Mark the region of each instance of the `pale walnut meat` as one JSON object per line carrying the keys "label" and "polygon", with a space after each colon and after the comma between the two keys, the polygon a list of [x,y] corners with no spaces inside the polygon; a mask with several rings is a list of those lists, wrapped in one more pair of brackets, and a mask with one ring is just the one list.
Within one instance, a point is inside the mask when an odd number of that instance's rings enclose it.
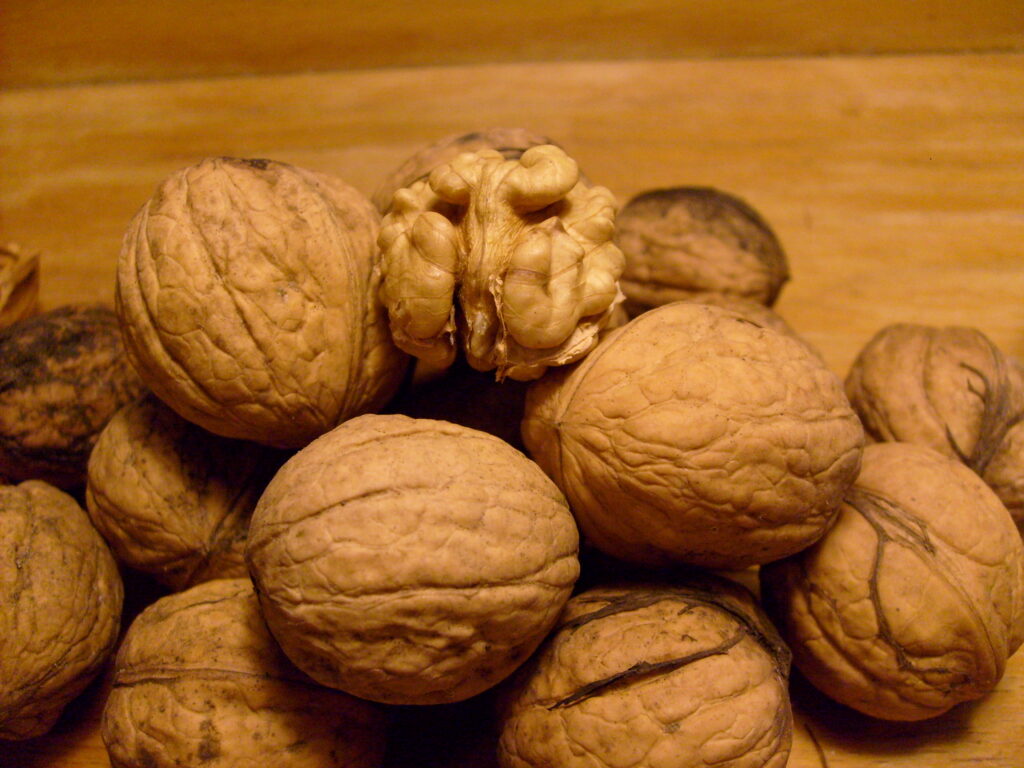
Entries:
{"label": "pale walnut meat", "polygon": [[15,244],[0,245],[0,328],[3,328],[33,314],[37,309],[39,288],[39,255],[27,252]]}
{"label": "pale walnut meat", "polygon": [[788,262],[778,239],[766,221],[747,203],[731,194],[713,188],[695,187],[671,187],[646,191],[634,197],[620,211],[616,220],[618,244],[627,258],[620,285],[627,298],[626,305],[631,315],[662,304],[684,299],[695,293],[722,293],[752,300],[768,306],[773,305],[789,275]]}
{"label": "pale walnut meat", "polygon": [[377,298],[375,269],[379,215],[360,192],[336,178],[273,161],[211,158],[169,176],[131,222],[119,257],[116,299],[128,351],[152,391],[185,418],[214,433],[283,448],[298,448],[348,417],[380,407],[395,393],[407,360],[390,342],[386,315]]}
{"label": "pale walnut meat", "polygon": [[488,129],[456,134],[447,136],[420,149],[386,177],[370,198],[382,215],[390,209],[395,192],[416,182],[427,179],[434,168],[452,161],[460,154],[486,149],[497,150],[505,159],[514,160],[520,158],[524,151],[533,146],[556,143],[546,137],[523,128],[513,127],[496,127]]}
{"label": "pale walnut meat", "polygon": [[263,489],[285,457],[282,453],[254,443],[218,437],[186,421],[152,395],[119,410],[100,434],[89,460],[86,502],[89,515],[120,563],[147,574],[176,591],[208,579],[247,576],[243,553],[250,515]]}
{"label": "pale walnut meat", "polygon": [[937,716],[959,703],[982,697],[999,682],[1008,659],[1024,640],[1024,546],[1005,507],[979,477],[961,463],[926,447],[902,443],[877,443],[866,447],[858,481],[847,493],[835,526],[818,542],[803,553],[761,568],[762,598],[793,652],[795,665],[821,691],[848,706],[875,717],[892,720],[919,720]]}
{"label": "pale walnut meat", "polygon": [[593,352],[571,369],[553,371],[529,387],[522,430],[528,451],[566,494],[585,539],[608,555],[641,565],[688,564],[736,570],[783,557],[808,546],[826,530],[857,470],[864,437],[861,425],[843,393],[841,381],[801,341],[718,307],[679,301],[647,312],[607,335]]}
{"label": "pale walnut meat", "polygon": [[68,490],[84,485],[89,454],[100,431],[117,410],[141,396],[146,389],[126,356],[114,311],[102,305],[71,304],[27,318],[0,331],[0,474],[15,482],[36,478]]}
{"label": "pale walnut meat", "polygon": [[726,581],[706,579],[665,583],[643,583],[594,587],[571,598],[555,631],[537,654],[516,676],[502,706],[499,764],[503,768],[679,768],[714,765],[726,768],[781,768],[786,765],[792,738],[792,716],[788,692],[789,652],[747,590]]}
{"label": "pale walnut meat", "polygon": [[115,561],[86,514],[71,496],[42,481],[28,481],[16,486],[0,486],[0,618],[0,739],[17,740],[41,736],[49,731],[66,705],[83,691],[102,669],[117,642],[124,590]]}
{"label": "pale walnut meat", "polygon": [[382,252],[382,300],[387,308],[394,342],[405,351],[436,366],[450,366],[460,346],[469,364],[477,370],[495,370],[498,378],[536,379],[549,367],[570,363],[589,352],[621,299],[617,281],[623,266],[622,254],[613,242],[615,201],[609,190],[581,182],[576,162],[555,145],[539,145],[526,150],[518,160],[507,160],[495,149],[463,154],[433,170],[429,177],[397,192],[390,212],[384,217],[379,241]]}
{"label": "pale walnut meat", "polygon": [[846,391],[869,436],[875,440],[908,442],[927,446],[964,463],[993,487],[1020,526],[1024,524],[1024,378],[1015,363],[978,329],[966,327],[934,327],[916,324],[892,324],[881,329],[862,349],[847,375]]}
{"label": "pale walnut meat", "polygon": [[216,768],[270,764],[278,768],[376,768],[383,760],[385,717],[375,705],[315,684],[288,661],[267,630],[249,579],[223,579],[206,582],[162,599],[147,607],[132,623],[117,654],[111,691],[102,713],[101,732],[113,768],[167,768],[199,765]]}
{"label": "pale walnut meat", "polygon": [[464,700],[493,686],[525,660],[552,627],[579,574],[577,529],[563,496],[534,462],[495,436],[446,422],[392,415],[365,415],[348,421],[299,452],[281,468],[258,503],[250,526],[246,556],[269,626],[289,658],[316,681],[364,698],[391,704],[436,704]]}

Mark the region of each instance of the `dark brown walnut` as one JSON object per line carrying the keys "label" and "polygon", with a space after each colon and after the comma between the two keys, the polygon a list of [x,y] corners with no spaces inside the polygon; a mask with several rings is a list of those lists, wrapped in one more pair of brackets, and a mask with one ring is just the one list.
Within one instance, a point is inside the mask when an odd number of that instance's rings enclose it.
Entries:
{"label": "dark brown walnut", "polygon": [[151,395],[118,411],[100,434],[89,460],[86,502],[90,517],[122,564],[153,575],[157,580],[175,590],[215,578],[247,576],[243,548],[252,510],[270,477],[285,457],[282,453],[257,444],[215,436],[186,421]]}
{"label": "dark brown walnut", "polygon": [[793,554],[816,540],[832,521],[845,491],[856,476],[863,440],[862,427],[843,393],[841,381],[801,341],[718,307],[679,301],[647,312],[606,336],[592,353],[572,369],[551,372],[529,388],[521,434],[530,453],[565,493],[586,540],[611,556],[641,565],[658,566],[679,563],[735,570]]}
{"label": "dark brown walnut", "polygon": [[0,486],[0,694],[0,739],[28,739],[49,732],[64,707],[96,677],[113,651],[120,626],[123,590],[116,563],[86,514],[71,496],[41,481],[28,481],[16,486]]}
{"label": "dark brown walnut", "polygon": [[846,380],[846,391],[868,434],[874,440],[908,442],[928,446],[964,463],[994,488],[1019,525],[1024,525],[1024,379],[1019,368],[982,331],[967,327],[934,327],[916,324],[894,324],[883,328],[865,345],[851,367]]}
{"label": "dark brown walnut", "polygon": [[511,127],[497,127],[483,130],[450,135],[421,148],[387,176],[372,195],[372,201],[381,214],[386,213],[391,206],[395,192],[427,178],[433,169],[454,160],[459,154],[486,149],[496,150],[507,160],[517,160],[525,150],[533,146],[556,143],[546,137],[523,128]]}
{"label": "dark brown walnut", "polygon": [[175,766],[229,767],[271,764],[277,768],[374,768],[383,762],[385,716],[375,705],[315,684],[288,662],[266,629],[249,579],[222,579],[207,582],[159,600],[144,610],[129,627],[116,659],[111,692],[102,713],[101,731],[113,768],[171,768]]}
{"label": "dark brown walnut", "polygon": [[571,598],[555,631],[535,657],[515,677],[504,701],[498,763],[504,768],[615,768],[718,766],[725,768],[785,767],[792,739],[792,716],[788,694],[789,652],[747,591],[724,580],[701,580],[594,587]]}
{"label": "dark brown walnut", "polygon": [[446,422],[395,415],[364,415],[346,422],[297,453],[278,472],[259,501],[250,526],[246,556],[270,629],[293,662],[317,681],[364,698],[391,704],[437,704],[464,700],[500,682],[530,655],[554,624],[578,577],[578,532],[564,497],[534,462],[493,435]]}
{"label": "dark brown walnut", "polygon": [[214,433],[283,448],[298,448],[350,416],[381,407],[399,386],[407,358],[392,345],[383,308],[378,304],[375,271],[379,216],[363,195],[339,179],[273,161],[211,158],[169,176],[131,222],[119,258],[116,299],[128,351],[144,379],[158,396],[185,418]]}
{"label": "dark brown walnut", "polygon": [[926,447],[902,443],[877,443],[866,447],[858,482],[848,491],[835,526],[818,542],[803,553],[761,568],[762,598],[792,649],[796,666],[820,690],[844,704],[874,717],[895,720],[919,720],[937,716],[959,703],[981,697],[993,689],[1002,676],[1007,659],[1024,641],[1024,546],[1005,507],[979,477],[961,463]]}
{"label": "dark brown walnut", "polygon": [[746,202],[726,192],[705,187],[674,187],[646,191],[633,198],[622,208],[616,219],[617,242],[627,259],[620,286],[627,297],[626,305],[631,315],[698,293],[724,293],[772,306],[789,277],[788,262],[778,239],[766,221]]}
{"label": "dark brown walnut", "polygon": [[39,255],[27,252],[14,243],[0,245],[0,328],[4,328],[34,313],[38,305],[39,282]]}
{"label": "dark brown walnut", "polygon": [[140,397],[146,389],[126,356],[114,311],[101,305],[69,305],[25,319],[0,332],[0,473],[14,481],[40,479],[63,488],[75,488],[84,484],[89,453],[101,429],[118,409]]}

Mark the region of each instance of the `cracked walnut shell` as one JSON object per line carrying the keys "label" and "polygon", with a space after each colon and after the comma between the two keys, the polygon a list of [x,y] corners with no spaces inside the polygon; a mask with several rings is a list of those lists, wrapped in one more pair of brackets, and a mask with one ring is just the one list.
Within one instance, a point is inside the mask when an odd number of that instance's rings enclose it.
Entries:
{"label": "cracked walnut shell", "polygon": [[522,430],[528,451],[566,494],[585,539],[608,555],[641,565],[659,566],[680,563],[715,568],[737,569],[783,557],[811,544],[828,528],[845,491],[857,474],[864,431],[843,393],[841,382],[803,342],[730,311],[711,306],[678,301],[649,311],[608,334],[594,351],[573,368],[553,371],[529,387]]}
{"label": "cracked walnut shell", "polygon": [[858,482],[848,491],[836,523],[822,539],[806,551],[761,568],[761,591],[766,607],[793,651],[795,664],[818,689],[842,703],[874,717],[893,720],[919,720],[940,715],[958,703],[982,697],[1000,681],[1007,660],[1024,640],[1024,546],[1004,506],[982,480],[964,465],[929,448],[905,443],[878,443],[866,447]]}
{"label": "cracked walnut shell", "polygon": [[123,594],[122,582],[114,558],[74,498],[42,481],[31,480],[16,486],[0,486],[0,621],[0,739],[25,739],[43,735],[51,729],[64,707],[96,677],[112,652],[119,633]]}
{"label": "cracked walnut shell", "polygon": [[744,588],[708,578],[674,583],[646,583],[594,587],[571,598],[555,631],[537,654],[514,678],[502,704],[499,764],[504,768],[635,768],[711,765],[727,768],[782,768],[787,762],[792,736],[792,716],[788,694],[789,652]]}
{"label": "cracked walnut shell", "polygon": [[393,415],[365,415],[348,421],[307,446],[281,468],[258,503],[250,526],[246,556],[269,626],[292,661],[319,682],[371,700],[394,704],[435,704],[464,700],[496,684],[527,658],[553,625],[579,574],[577,529],[562,494],[533,462],[497,437],[447,422]]}
{"label": "cracked walnut shell", "polygon": [[387,307],[394,341],[403,350],[438,367],[450,366],[460,345],[470,365],[478,370],[496,370],[498,378],[535,379],[549,366],[567,364],[589,352],[621,299],[617,281],[623,265],[623,255],[613,243],[615,202],[609,190],[581,182],[576,162],[553,144],[529,147],[518,159],[508,160],[499,151],[487,149],[463,154],[433,170],[427,178],[397,192],[380,229],[382,300]]}
{"label": "cracked walnut shell", "polygon": [[375,705],[314,684],[285,658],[267,630],[249,579],[221,579],[206,582],[162,599],[147,607],[130,625],[116,659],[112,687],[102,714],[101,731],[113,768],[166,768],[201,765],[213,768],[259,765],[269,760],[277,768],[374,768],[383,762],[385,717]]}
{"label": "cracked walnut shell", "polygon": [[378,301],[375,269],[379,214],[358,191],[336,178],[268,160],[211,158],[169,176],[131,222],[123,244],[117,271],[117,302],[127,348],[140,373],[155,393],[185,418],[214,433],[283,448],[298,448],[350,416],[381,407],[397,389],[407,360],[390,342],[386,316]]}

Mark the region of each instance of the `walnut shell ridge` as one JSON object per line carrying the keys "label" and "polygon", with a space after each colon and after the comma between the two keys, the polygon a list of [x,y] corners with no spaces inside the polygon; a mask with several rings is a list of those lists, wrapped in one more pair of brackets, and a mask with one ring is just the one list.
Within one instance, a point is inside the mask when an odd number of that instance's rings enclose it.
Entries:
{"label": "walnut shell ridge", "polygon": [[274,161],[209,158],[169,176],[134,218],[125,236],[117,271],[117,305],[128,350],[141,375],[156,394],[183,417],[216,434],[284,448],[298,448],[350,416],[381,407],[397,389],[407,360],[391,343],[383,308],[378,303],[375,270],[379,215],[361,193],[336,178]]}

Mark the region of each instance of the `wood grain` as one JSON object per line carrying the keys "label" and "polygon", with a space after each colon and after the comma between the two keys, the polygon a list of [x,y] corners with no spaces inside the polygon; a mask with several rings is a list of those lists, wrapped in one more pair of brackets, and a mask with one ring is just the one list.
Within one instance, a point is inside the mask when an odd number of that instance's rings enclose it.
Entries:
{"label": "wood grain", "polygon": [[671,0],[513,0],[499,4],[465,0],[376,3],[311,0],[298,4],[267,0],[90,0],[0,0],[0,86],[25,86],[72,82],[198,77],[365,68],[523,62],[710,56],[1024,50],[1024,19],[1019,0],[893,0],[881,3],[870,0],[688,0],[682,3]]}
{"label": "wood grain", "polygon": [[[774,226],[789,255],[792,276],[777,307],[842,376],[866,340],[887,322],[902,321],[978,326],[1007,352],[1024,356],[1024,54],[954,55],[492,64],[20,89],[0,92],[0,238],[42,253],[41,299],[44,309],[75,300],[111,300],[119,242],[129,219],[165,175],[206,155],[269,157],[340,175],[367,194],[415,149],[444,135],[497,125],[522,125],[555,138],[573,154],[591,179],[609,187],[624,201],[644,189],[681,184],[715,186],[745,198]],[[911,726],[872,722],[826,701],[798,683],[793,688],[800,721],[791,765],[863,768],[870,766],[1016,766],[1024,752],[1024,655],[1018,652],[995,693],[936,720]],[[52,735],[18,745],[0,745],[3,768],[100,768],[108,765],[97,731],[103,683],[73,706]],[[485,734],[479,750],[464,746],[431,758],[434,765],[488,765]]]}

